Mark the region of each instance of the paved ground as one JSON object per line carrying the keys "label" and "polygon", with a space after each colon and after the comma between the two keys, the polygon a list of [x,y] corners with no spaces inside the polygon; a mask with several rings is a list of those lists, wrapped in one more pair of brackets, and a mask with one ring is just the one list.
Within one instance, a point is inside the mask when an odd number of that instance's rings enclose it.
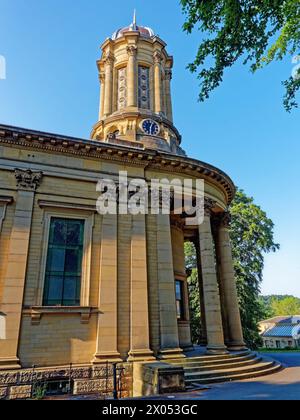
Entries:
{"label": "paved ground", "polygon": [[[285,369],[273,375],[254,379],[221,384],[211,385],[210,390],[179,395],[176,395],[176,399],[215,400],[300,400],[300,353],[276,353],[274,354],[268,353],[267,356],[280,361],[285,367]],[[172,396],[167,398],[174,399]]]}

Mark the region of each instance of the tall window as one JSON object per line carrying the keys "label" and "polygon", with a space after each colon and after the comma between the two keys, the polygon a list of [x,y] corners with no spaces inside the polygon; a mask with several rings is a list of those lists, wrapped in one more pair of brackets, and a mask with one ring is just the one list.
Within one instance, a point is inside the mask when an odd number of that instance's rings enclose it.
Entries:
{"label": "tall window", "polygon": [[79,220],[56,218],[51,218],[50,227],[45,281],[44,298],[43,302],[44,306],[76,306],[80,305],[81,278],[82,272],[83,243],[84,233],[84,220]]}
{"label": "tall window", "polygon": [[184,315],[184,294],[183,287],[184,285],[182,281],[177,280],[175,283],[176,289],[176,301],[177,319],[179,320],[183,320],[185,316]]}
{"label": "tall window", "polygon": [[120,110],[126,107],[127,105],[127,71],[126,67],[125,67],[118,70],[118,110]]}
{"label": "tall window", "polygon": [[150,109],[150,71],[149,67],[139,66],[138,71],[138,98],[139,108],[146,109]]}

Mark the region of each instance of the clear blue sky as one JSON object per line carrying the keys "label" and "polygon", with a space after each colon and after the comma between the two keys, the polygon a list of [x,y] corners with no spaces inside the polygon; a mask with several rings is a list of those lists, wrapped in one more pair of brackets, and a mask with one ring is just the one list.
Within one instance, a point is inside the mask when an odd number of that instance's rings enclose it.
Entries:
{"label": "clear blue sky", "polygon": [[168,44],[168,51],[175,56],[175,68],[173,82],[173,96],[175,123],[183,136],[183,145],[190,156],[209,162],[225,170],[239,186],[255,198],[276,224],[275,236],[281,247],[281,251],[267,257],[263,293],[290,293],[300,297],[300,224],[299,219],[300,199],[298,178],[300,155],[300,111],[296,110],[290,115],[283,110],[281,99],[283,94],[281,82],[291,74],[292,68],[291,57],[283,63],[273,65],[254,76],[244,67],[238,66],[228,72],[223,84],[204,105],[197,102],[198,80],[184,68],[194,57],[199,39],[199,32],[190,37],[182,32],[183,17],[177,0],[158,1],[126,0],[103,1],[89,0],[0,0],[0,55],[5,56],[7,63],[7,81],[0,80],[0,123],[88,138],[92,126],[97,120],[99,96],[98,76],[95,62],[100,53],[99,45],[118,28],[131,23],[133,8],[137,9],[139,23],[153,28]]}

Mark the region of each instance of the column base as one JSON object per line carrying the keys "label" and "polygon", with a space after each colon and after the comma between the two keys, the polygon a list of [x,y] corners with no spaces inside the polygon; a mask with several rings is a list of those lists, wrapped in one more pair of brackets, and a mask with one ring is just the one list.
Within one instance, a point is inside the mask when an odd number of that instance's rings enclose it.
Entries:
{"label": "column base", "polygon": [[237,343],[231,342],[229,343],[228,343],[227,347],[229,351],[244,351],[249,350],[246,345],[246,344],[242,342],[243,343]]}
{"label": "column base", "polygon": [[104,353],[99,353],[95,354],[93,361],[92,359],[92,364],[94,365],[106,363],[106,362],[113,363],[119,363],[123,362],[123,361],[119,353],[117,352],[106,352]]}
{"label": "column base", "polygon": [[207,349],[206,354],[209,355],[224,355],[229,354],[229,352],[225,346],[208,346]]}
{"label": "column base", "polygon": [[158,355],[158,359],[163,360],[177,359],[181,359],[186,357],[184,354],[182,349],[180,348],[174,348],[170,349],[164,349],[160,350]]}
{"label": "column base", "polygon": [[156,359],[154,356],[152,351],[148,349],[144,349],[139,350],[132,350],[129,352],[129,356],[127,360],[128,362],[151,361],[155,361]]}
{"label": "column base", "polygon": [[16,370],[21,369],[21,366],[20,361],[17,357],[15,358],[0,358],[0,370]]}

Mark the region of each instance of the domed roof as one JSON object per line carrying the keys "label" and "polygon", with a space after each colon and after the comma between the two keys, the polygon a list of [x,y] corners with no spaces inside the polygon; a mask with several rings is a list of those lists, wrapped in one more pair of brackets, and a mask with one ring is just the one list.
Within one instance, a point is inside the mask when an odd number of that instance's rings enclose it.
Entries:
{"label": "domed roof", "polygon": [[150,28],[149,27],[139,26],[136,23],[136,13],[134,13],[134,15],[133,22],[129,26],[119,29],[115,32],[114,32],[112,36],[112,40],[115,40],[122,37],[124,33],[128,32],[133,31],[139,32],[140,36],[147,38],[151,38],[155,35],[154,31]]}

